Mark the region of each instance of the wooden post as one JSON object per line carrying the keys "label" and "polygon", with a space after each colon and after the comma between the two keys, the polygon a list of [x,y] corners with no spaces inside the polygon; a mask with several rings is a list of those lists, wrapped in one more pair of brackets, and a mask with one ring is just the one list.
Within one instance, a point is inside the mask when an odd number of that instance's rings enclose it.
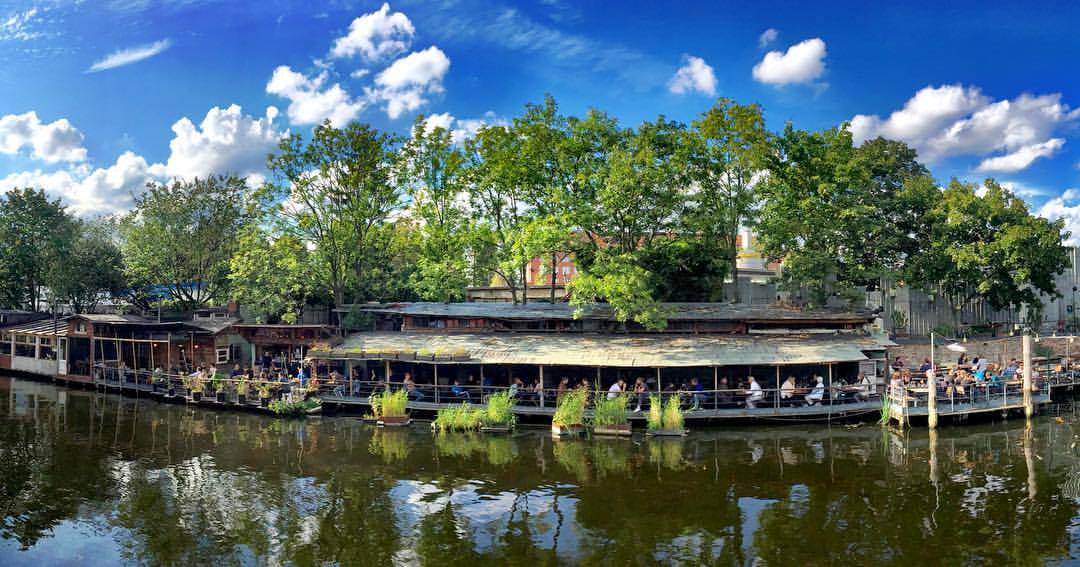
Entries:
{"label": "wooden post", "polygon": [[389,387],[390,381],[390,362],[388,358],[384,362],[384,368],[385,372],[384,381]]}
{"label": "wooden post", "polygon": [[1033,371],[1032,358],[1032,337],[1030,333],[1025,331],[1022,342],[1022,352],[1024,369],[1022,382],[1023,394],[1023,402],[1025,417],[1030,418],[1033,414],[1033,408],[1031,395]]}
{"label": "wooden post", "polygon": [[777,364],[775,373],[776,377],[776,383],[777,391],[775,395],[775,407],[779,410],[780,402],[780,394],[779,389],[781,385],[781,377],[780,366]]}
{"label": "wooden post", "polygon": [[545,404],[544,403],[544,369],[543,365],[539,365],[539,381],[540,385],[539,402],[540,407],[543,408]]}
{"label": "wooden post", "polygon": [[662,401],[663,389],[661,379],[661,370],[658,366],[656,370],[657,384],[657,393]]}
{"label": "wooden post", "polygon": [[434,397],[436,405],[439,403],[439,385],[438,364],[434,362],[434,380],[435,392]]}
{"label": "wooden post", "polygon": [[926,378],[928,390],[927,406],[928,418],[927,425],[930,430],[935,430],[938,424],[938,418],[936,394],[936,370],[932,367],[927,373]]}

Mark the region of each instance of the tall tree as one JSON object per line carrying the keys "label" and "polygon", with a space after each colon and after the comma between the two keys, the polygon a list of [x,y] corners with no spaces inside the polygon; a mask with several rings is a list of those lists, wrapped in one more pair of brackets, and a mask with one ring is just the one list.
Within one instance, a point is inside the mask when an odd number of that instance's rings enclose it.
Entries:
{"label": "tall tree", "polygon": [[51,264],[65,259],[75,233],[74,222],[58,199],[50,200],[42,189],[12,189],[0,199],[0,304],[13,308],[28,307],[35,310],[39,305],[42,291]]}
{"label": "tall tree", "polygon": [[310,140],[305,141],[301,134],[293,134],[280,142],[278,154],[268,157],[268,167],[274,179],[259,192],[266,207],[267,218],[282,220],[281,228],[312,246],[325,264],[334,303],[339,305],[345,302],[346,291],[370,265],[378,229],[400,202],[400,194],[393,180],[395,138],[365,124],[351,123],[343,128],[335,128],[328,121],[316,127]]}
{"label": "tall tree", "polygon": [[769,139],[760,107],[756,105],[740,105],[729,99],[720,99],[695,122],[687,133],[686,157],[690,182],[694,190],[684,219],[687,231],[701,238],[705,254],[727,264],[704,272],[701,277],[714,276],[713,287],[722,291],[724,275],[730,274],[734,283],[732,300],[739,301],[737,242],[740,229],[751,220],[757,200],[754,184],[764,167],[764,158],[769,146]]}
{"label": "tall tree", "polygon": [[53,300],[65,302],[76,313],[92,312],[102,300],[119,294],[125,285],[123,257],[116,241],[115,227],[110,221],[102,219],[94,221],[78,221],[73,224],[73,238],[64,258],[51,262],[47,274],[48,289]]}
{"label": "tall tree", "polygon": [[136,288],[164,287],[169,298],[183,308],[190,308],[228,299],[229,263],[237,247],[240,233],[248,221],[247,186],[243,179],[230,176],[219,176],[187,181],[177,180],[167,184],[149,183],[144,193],[136,197],[135,208],[120,221],[120,229],[126,276],[130,284]]}
{"label": "tall tree", "polygon": [[1062,242],[1069,236],[1061,219],[1053,222],[1030,213],[1025,202],[991,179],[984,181],[982,190],[975,184],[960,182],[954,179],[945,190],[940,200],[927,219],[933,228],[930,245],[922,262],[927,280],[938,282],[943,291],[960,302],[982,297],[995,309],[1026,306],[1040,312],[1042,305],[1040,294],[1052,297],[1060,296],[1054,278],[1069,267],[1069,254]]}
{"label": "tall tree", "polygon": [[413,275],[412,284],[422,299],[446,302],[463,300],[470,277],[467,255],[473,233],[467,207],[468,195],[465,190],[465,157],[463,151],[455,145],[450,131],[440,127],[427,128],[424,117],[419,116],[413,128],[413,136],[402,146],[399,173],[399,183],[406,188],[411,199],[409,213],[418,223],[418,256],[417,269]]}
{"label": "tall tree", "polygon": [[323,281],[325,268],[295,235],[289,233],[274,235],[257,222],[252,222],[242,231],[237,249],[230,261],[230,280],[233,298],[239,301],[260,322],[276,322],[280,320],[291,324],[299,321],[308,300],[318,293],[317,282]]}

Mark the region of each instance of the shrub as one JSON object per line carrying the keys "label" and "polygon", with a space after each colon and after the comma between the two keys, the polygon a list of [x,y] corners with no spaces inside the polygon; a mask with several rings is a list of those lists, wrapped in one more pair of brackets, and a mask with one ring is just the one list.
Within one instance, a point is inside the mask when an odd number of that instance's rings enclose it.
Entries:
{"label": "shrub", "polygon": [[407,391],[400,389],[392,392],[387,389],[378,394],[373,394],[370,399],[373,412],[376,417],[404,417],[406,415],[406,408],[408,397]]}
{"label": "shrub", "polygon": [[457,406],[447,407],[438,410],[436,419],[432,423],[432,427],[436,432],[457,431],[472,431],[480,429],[484,422],[485,414],[484,410],[470,407],[468,403],[463,403]]}
{"label": "shrub", "polygon": [[488,397],[487,403],[483,413],[483,425],[491,427],[501,427],[506,426],[513,427],[516,421],[516,417],[513,412],[514,400],[511,396],[509,391],[502,391]]}
{"label": "shrub", "polygon": [[583,424],[585,411],[588,400],[588,391],[584,388],[574,388],[564,394],[558,402],[552,421],[553,425],[565,426],[578,425]]}
{"label": "shrub", "polygon": [[621,394],[613,398],[608,398],[601,392],[597,392],[595,399],[592,418],[591,422],[593,426],[625,425],[628,421],[628,414],[627,410],[628,398],[625,394]]}
{"label": "shrub", "polygon": [[285,416],[303,416],[308,410],[313,409],[321,405],[321,401],[317,398],[309,398],[304,400],[290,402],[284,399],[272,401],[269,405],[269,409],[278,415]]}

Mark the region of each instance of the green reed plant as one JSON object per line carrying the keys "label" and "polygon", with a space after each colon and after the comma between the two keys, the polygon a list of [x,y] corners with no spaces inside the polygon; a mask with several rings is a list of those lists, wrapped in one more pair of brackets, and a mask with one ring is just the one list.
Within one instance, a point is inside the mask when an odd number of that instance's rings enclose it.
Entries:
{"label": "green reed plant", "polygon": [[629,399],[627,395],[621,394],[613,398],[608,398],[601,392],[596,392],[591,423],[594,426],[603,426],[624,425],[628,423],[628,413],[627,408]]}
{"label": "green reed plant", "polygon": [[371,397],[373,411],[377,417],[402,417],[406,416],[406,407],[408,399],[408,393],[403,388],[392,392],[387,390]]}
{"label": "green reed plant", "polygon": [[647,418],[647,429],[653,431],[663,429],[663,406],[659,395],[651,395],[649,399],[649,412]]}
{"label": "green reed plant", "polygon": [[664,405],[662,422],[664,429],[675,431],[682,431],[684,427],[684,417],[680,405],[680,400],[678,396],[671,396]]}
{"label": "green reed plant", "polygon": [[513,427],[516,422],[516,417],[513,412],[514,400],[511,396],[509,391],[502,391],[493,395],[489,396],[485,407],[483,411],[483,425],[490,427]]}
{"label": "green reed plant", "polygon": [[584,423],[585,412],[588,401],[588,391],[584,388],[574,388],[564,394],[558,402],[552,421],[554,425],[564,426],[580,425]]}
{"label": "green reed plant", "polygon": [[484,410],[472,407],[464,402],[458,406],[446,407],[438,410],[436,418],[432,423],[432,427],[436,432],[455,431],[474,431],[480,429],[484,422],[485,414]]}

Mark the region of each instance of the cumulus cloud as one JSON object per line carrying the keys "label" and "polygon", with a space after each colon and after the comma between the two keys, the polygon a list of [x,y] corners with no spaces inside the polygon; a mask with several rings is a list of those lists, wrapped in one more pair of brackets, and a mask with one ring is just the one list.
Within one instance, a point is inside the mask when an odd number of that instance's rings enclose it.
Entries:
{"label": "cumulus cloud", "polygon": [[84,135],[66,119],[60,119],[47,124],[42,123],[34,111],[17,115],[6,115],[0,118],[0,154],[16,154],[24,148],[30,148],[32,157],[50,163],[84,161],[87,157],[87,151],[83,146]]}
{"label": "cumulus cloud", "polygon": [[70,169],[51,172],[35,171],[13,173],[0,180],[0,187],[38,187],[62,199],[73,213],[79,216],[119,213],[129,209],[133,204],[133,195],[141,193],[147,182],[161,177],[165,169],[159,164],[150,165],[144,158],[131,152],[125,152],[119,156],[114,164],[106,168],[91,169],[88,165],[81,165]]}
{"label": "cumulus cloud", "polygon": [[779,31],[773,28],[769,28],[760,34],[758,41],[759,48],[764,48],[774,42],[778,37]]}
{"label": "cumulus cloud", "polygon": [[424,125],[425,131],[429,132],[436,128],[441,128],[450,132],[452,141],[459,144],[473,136],[482,128],[486,126],[503,125],[508,123],[505,119],[499,118],[493,111],[488,111],[480,118],[458,119],[449,113],[439,113],[430,115],[425,118]]}
{"label": "cumulus cloud", "polygon": [[374,88],[368,89],[368,96],[373,100],[384,102],[386,113],[391,119],[395,119],[405,113],[414,111],[426,104],[428,95],[443,92],[442,81],[450,66],[450,60],[442,50],[434,45],[424,50],[412,53],[395,61],[388,67],[376,75]]}
{"label": "cumulus cloud", "polygon": [[354,119],[366,106],[364,101],[354,99],[337,83],[327,86],[328,73],[324,71],[312,78],[293,70],[288,66],[279,66],[274,72],[266,87],[267,92],[290,100],[287,112],[290,122],[297,125],[317,124],[328,118],[334,126],[340,127]]}
{"label": "cumulus cloud", "polygon": [[1065,142],[1053,136],[1056,130],[1080,117],[1080,112],[1062,103],[1060,94],[1036,95],[1023,94],[1016,98],[995,101],[976,88],[957,85],[922,88],[901,108],[884,119],[876,115],[856,115],[851,122],[851,131],[856,143],[880,136],[904,141],[919,151],[920,157],[930,162],[953,156],[970,155],[989,158],[979,165],[983,171],[1018,171],[1027,167],[1038,158],[1052,156]]}
{"label": "cumulus cloud", "polygon": [[132,64],[153,57],[163,52],[171,46],[171,41],[167,39],[163,39],[150,44],[118,50],[111,53],[104,58],[92,64],[86,71],[92,73]]}
{"label": "cumulus cloud", "polygon": [[214,174],[233,174],[245,177],[265,175],[266,156],[275,150],[278,142],[286,133],[276,128],[273,122],[278,115],[278,109],[272,106],[267,108],[265,115],[261,118],[243,114],[241,107],[235,104],[225,108],[212,107],[198,126],[185,116],[172,125],[174,137],[170,143],[170,154],[164,170],[168,176],[185,178],[204,177]]}
{"label": "cumulus cloud", "polygon": [[1065,229],[1071,233],[1065,244],[1071,246],[1080,246],[1080,189],[1072,188],[1066,190],[1059,196],[1045,202],[1037,212],[1038,215],[1050,220],[1065,219]]}
{"label": "cumulus cloud", "polygon": [[390,4],[384,3],[379,10],[358,17],[351,23],[347,36],[336,39],[330,53],[331,57],[342,58],[358,55],[369,61],[375,61],[395,56],[409,49],[415,29],[407,16],[400,12],[390,13]]}
{"label": "cumulus cloud", "polygon": [[0,41],[28,41],[40,37],[40,33],[36,32],[31,29],[31,24],[35,19],[39,12],[38,7],[32,7],[23,11],[12,12],[5,17],[0,17]]}
{"label": "cumulus cloud", "polygon": [[1028,168],[1036,159],[1053,156],[1064,144],[1065,140],[1061,138],[1054,138],[1044,142],[1023,146],[1013,152],[1000,156],[985,159],[978,165],[977,170],[984,172],[1015,172]]}
{"label": "cumulus cloud", "polygon": [[689,92],[697,92],[711,96],[715,94],[716,88],[716,79],[713,69],[701,58],[693,56],[685,56],[683,65],[668,82],[668,90],[675,94],[683,94]]}
{"label": "cumulus cloud", "polygon": [[822,76],[825,70],[826,44],[821,38],[812,38],[793,45],[785,52],[775,51],[768,52],[760,62],[753,67],[752,74],[754,79],[763,83],[779,86],[791,84],[809,83]]}

